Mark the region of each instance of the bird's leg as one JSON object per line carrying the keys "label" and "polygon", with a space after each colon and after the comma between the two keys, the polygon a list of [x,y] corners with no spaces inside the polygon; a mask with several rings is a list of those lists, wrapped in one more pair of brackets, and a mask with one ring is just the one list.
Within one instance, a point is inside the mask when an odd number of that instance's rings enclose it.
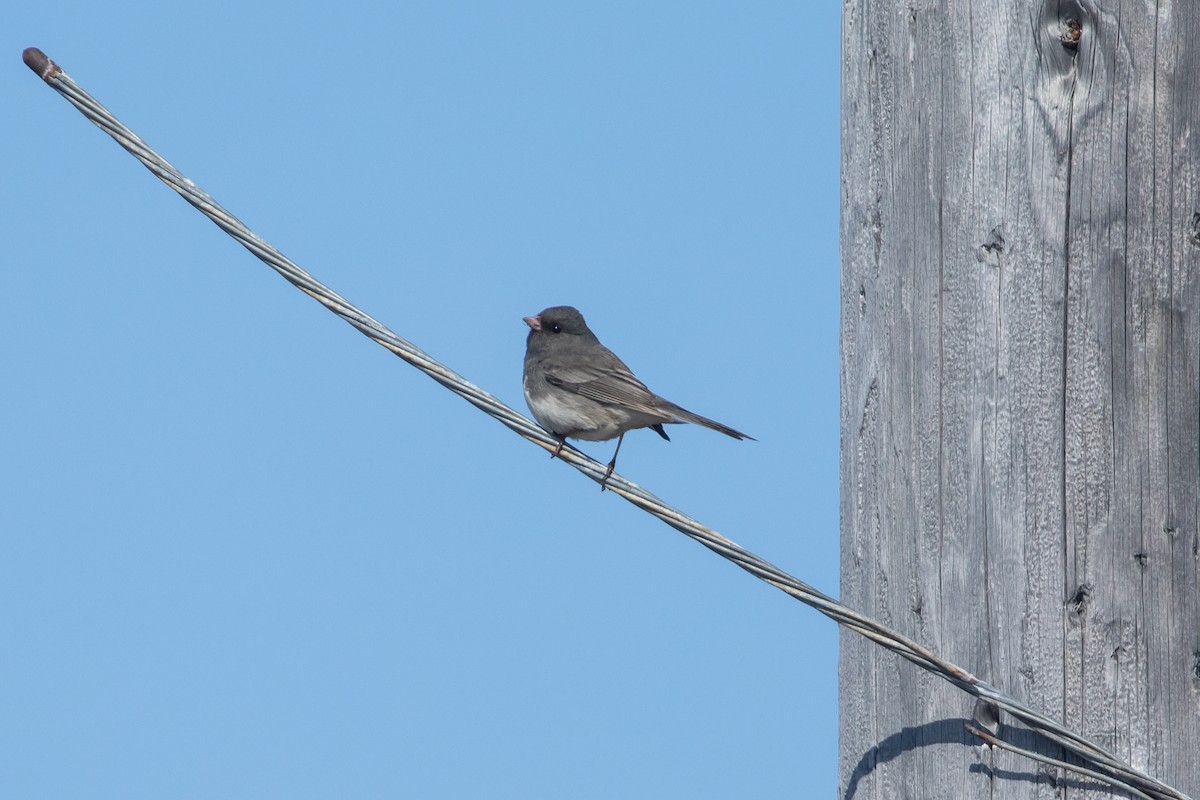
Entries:
{"label": "bird's leg", "polygon": [[603,492],[606,488],[606,482],[613,472],[620,447],[623,441],[623,432],[618,439],[618,444],[612,460],[608,463],[605,474],[601,482],[601,489]]}
{"label": "bird's leg", "polygon": [[551,459],[558,457],[560,453],[565,444],[565,436],[558,436],[558,443],[554,450],[552,451],[551,455]]}

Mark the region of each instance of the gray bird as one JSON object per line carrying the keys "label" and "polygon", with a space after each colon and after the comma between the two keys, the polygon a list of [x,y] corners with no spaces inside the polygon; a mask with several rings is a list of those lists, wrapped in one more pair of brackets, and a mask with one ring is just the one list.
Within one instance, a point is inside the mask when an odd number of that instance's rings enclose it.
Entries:
{"label": "gray bird", "polygon": [[689,411],[651,392],[616,355],[602,344],[588,327],[579,311],[569,306],[556,306],[524,319],[529,328],[524,366],[523,384],[526,401],[536,421],[560,440],[551,457],[560,454],[566,438],[594,441],[618,439],[617,447],[601,482],[602,489],[614,469],[624,433],[635,428],[649,428],[670,441],[662,425],[687,422],[699,424],[740,440],[754,438],[732,428]]}

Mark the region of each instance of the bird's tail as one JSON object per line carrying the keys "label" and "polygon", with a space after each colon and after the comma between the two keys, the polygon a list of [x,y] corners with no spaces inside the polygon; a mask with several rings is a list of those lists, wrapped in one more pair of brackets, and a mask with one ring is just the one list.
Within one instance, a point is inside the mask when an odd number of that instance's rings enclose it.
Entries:
{"label": "bird's tail", "polygon": [[672,403],[666,402],[664,410],[674,416],[680,421],[701,425],[719,432],[736,439],[741,440],[746,439],[755,440],[755,438],[723,424],[689,411]]}

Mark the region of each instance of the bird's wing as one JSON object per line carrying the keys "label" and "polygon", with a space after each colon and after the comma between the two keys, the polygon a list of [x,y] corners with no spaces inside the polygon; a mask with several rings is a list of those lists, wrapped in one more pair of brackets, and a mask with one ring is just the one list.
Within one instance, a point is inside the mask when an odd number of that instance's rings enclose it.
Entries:
{"label": "bird's wing", "polygon": [[555,358],[545,359],[541,364],[546,381],[552,385],[601,403],[615,405],[644,414],[647,418],[659,422],[658,432],[665,438],[669,438],[661,428],[661,423],[674,423],[689,422],[707,427],[737,439],[754,439],[748,435],[730,427],[687,410],[651,392],[614,353],[606,349],[587,366]]}
{"label": "bird's wing", "polygon": [[581,365],[554,358],[546,359],[542,364],[546,380],[552,385],[602,403],[619,405],[660,418],[664,422],[674,422],[674,416],[659,406],[663,401],[646,387],[615,355],[608,351],[593,364]]}

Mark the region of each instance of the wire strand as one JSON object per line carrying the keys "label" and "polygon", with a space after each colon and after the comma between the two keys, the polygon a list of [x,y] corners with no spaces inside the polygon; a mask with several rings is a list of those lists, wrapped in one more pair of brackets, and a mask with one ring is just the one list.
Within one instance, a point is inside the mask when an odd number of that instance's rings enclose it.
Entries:
{"label": "wire strand", "polygon": [[[607,480],[607,488],[756,577],[959,688],[1006,711],[1033,730],[1087,762],[1091,769],[1084,770],[1008,745],[1001,745],[1016,753],[1087,773],[1136,796],[1163,800],[1191,800],[1185,794],[1124,763],[1095,744],[933,653],[917,642],[852,609],[748,551],[614,472]],[[284,278],[368,337],[529,441],[552,453],[559,441],[523,415],[446,366],[359,309],[310,275],[246,226],[144,142],[38,49],[31,47],[24,52],[24,62],[49,85],[181,197]],[[558,457],[598,483],[605,478],[605,466],[570,447],[563,448]]]}

